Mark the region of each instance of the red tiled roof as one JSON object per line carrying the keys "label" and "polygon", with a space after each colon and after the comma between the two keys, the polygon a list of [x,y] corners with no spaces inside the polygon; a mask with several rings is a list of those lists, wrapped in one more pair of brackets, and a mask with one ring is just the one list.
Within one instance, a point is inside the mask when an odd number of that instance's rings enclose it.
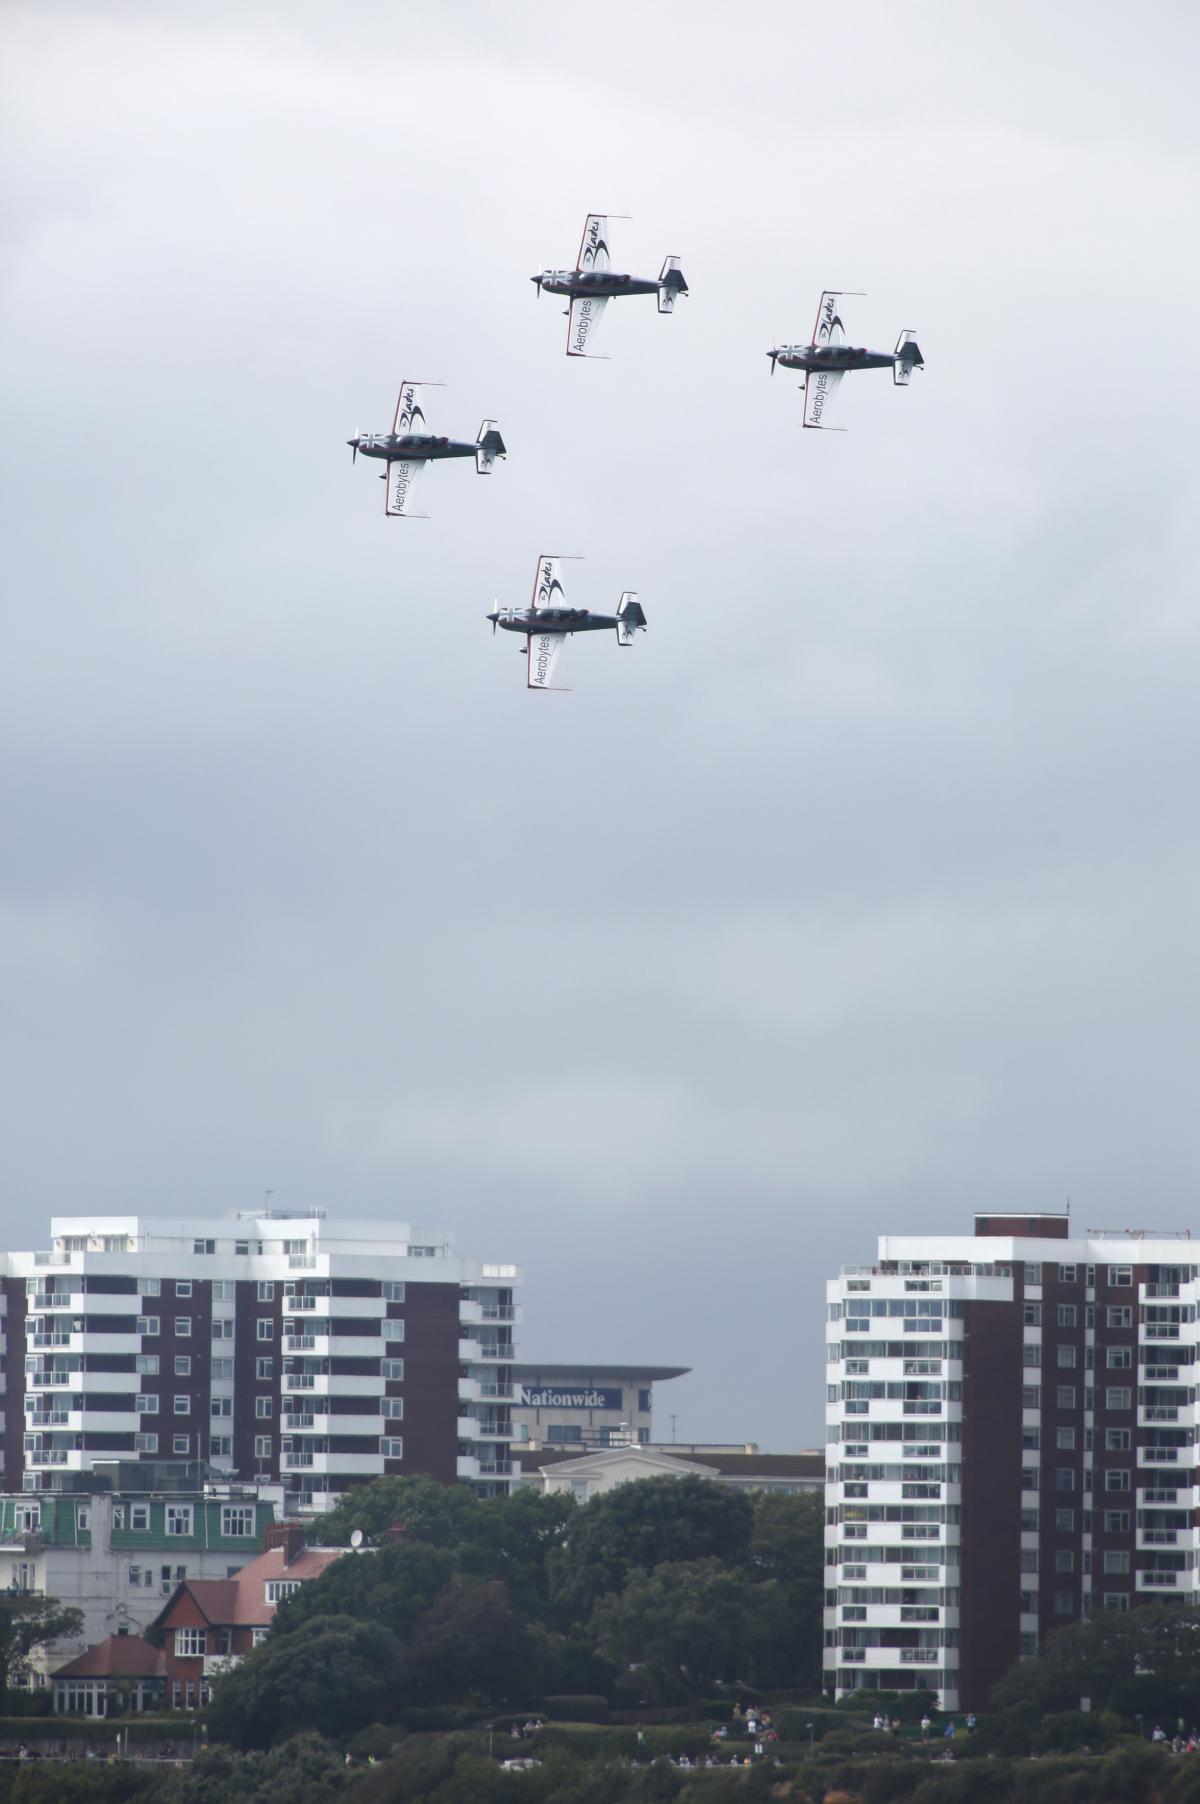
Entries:
{"label": "red tiled roof", "polygon": [[90,1647],[81,1655],[54,1671],[52,1678],[148,1677],[164,1676],[165,1668],[162,1651],[141,1637],[132,1635],[110,1635],[103,1641]]}
{"label": "red tiled roof", "polygon": [[341,1549],[304,1548],[287,1564],[283,1547],[275,1547],[261,1554],[232,1577],[224,1580],[198,1579],[185,1581],[157,1619],[161,1623],[168,1623],[176,1601],[183,1592],[188,1594],[208,1624],[214,1627],[267,1627],[273,1619],[275,1605],[266,1602],[266,1584],[275,1580],[306,1582],[318,1576],[347,1550]]}

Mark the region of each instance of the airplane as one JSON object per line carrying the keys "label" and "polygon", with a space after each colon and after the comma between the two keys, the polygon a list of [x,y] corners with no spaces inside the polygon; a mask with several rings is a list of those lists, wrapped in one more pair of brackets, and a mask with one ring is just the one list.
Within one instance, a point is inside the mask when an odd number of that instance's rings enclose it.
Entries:
{"label": "airplane", "polygon": [[407,380],[402,383],[391,432],[377,434],[363,431],[347,442],[352,449],[352,464],[359,455],[387,460],[387,468],[380,478],[386,482],[385,514],[390,517],[423,517],[412,513],[411,502],[416,481],[428,462],[474,456],[478,475],[491,473],[496,459],[506,457],[506,448],[494,419],[484,419],[475,443],[429,435],[422,405],[422,385]]}
{"label": "airplane", "polygon": [[587,215],[575,270],[542,269],[537,276],[531,277],[538,290],[569,297],[567,356],[586,356],[591,339],[609,300],[628,295],[657,294],[659,313],[671,314],[678,296],[689,292],[677,256],[666,257],[657,280],[612,272],[608,244],[608,215]]}
{"label": "airplane", "polygon": [[804,427],[829,429],[825,417],[827,406],[847,370],[891,367],[895,385],[907,386],[914,366],[923,368],[924,360],[911,329],[901,332],[894,352],[890,354],[848,346],[836,303],[843,291],[826,291],[822,294],[811,344],[782,346],[768,352],[773,375],[776,364],[805,371]]}
{"label": "airplane", "polygon": [[486,616],[496,628],[527,636],[527,689],[552,690],[552,675],[567,635],[615,628],[619,646],[631,646],[636,630],[646,631],[646,617],[635,592],[622,592],[615,616],[595,614],[586,609],[567,608],[560,573],[561,558],[553,553],[539,556],[530,608],[500,608]]}

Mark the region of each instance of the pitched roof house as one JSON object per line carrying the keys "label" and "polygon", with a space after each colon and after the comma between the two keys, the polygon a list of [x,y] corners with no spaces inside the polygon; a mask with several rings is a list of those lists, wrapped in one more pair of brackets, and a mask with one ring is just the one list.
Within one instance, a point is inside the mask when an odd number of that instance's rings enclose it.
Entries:
{"label": "pitched roof house", "polygon": [[109,1636],[59,1668],[52,1675],[54,1711],[102,1717],[110,1714],[110,1705],[119,1698],[137,1712],[160,1706],[165,1686],[165,1660],[163,1652],[138,1635],[118,1634]]}
{"label": "pitched roof house", "polygon": [[302,1526],[286,1522],[266,1529],[263,1552],[230,1578],[185,1580],[177,1588],[153,1625],[164,1632],[166,1704],[174,1708],[193,1708],[207,1701],[209,1679],[227,1669],[267,1635],[277,1605],[303,1584],[318,1576],[347,1551],[341,1548],[309,1548],[304,1545]]}

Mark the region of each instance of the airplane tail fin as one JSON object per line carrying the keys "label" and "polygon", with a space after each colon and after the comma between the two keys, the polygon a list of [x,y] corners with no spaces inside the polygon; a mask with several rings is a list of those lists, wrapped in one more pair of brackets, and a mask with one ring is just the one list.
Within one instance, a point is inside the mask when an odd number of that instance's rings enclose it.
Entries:
{"label": "airplane tail fin", "polygon": [[635,592],[623,592],[617,610],[617,634],[619,645],[626,646],[633,644],[635,630],[646,631],[646,617]]}
{"label": "airplane tail fin", "polygon": [[906,329],[901,333],[896,345],[894,354],[897,360],[893,368],[894,383],[899,386],[908,385],[914,366],[923,366],[924,361],[913,331]]}
{"label": "airplane tail fin", "polygon": [[676,299],[679,295],[688,293],[688,287],[680,266],[680,258],[676,256],[668,256],[664,261],[659,279],[658,294],[658,311],[667,315],[673,311]]}
{"label": "airplane tail fin", "polygon": [[498,429],[496,420],[485,419],[481,425],[477,440],[477,450],[476,454],[477,474],[491,474],[496,459],[506,457],[506,447]]}

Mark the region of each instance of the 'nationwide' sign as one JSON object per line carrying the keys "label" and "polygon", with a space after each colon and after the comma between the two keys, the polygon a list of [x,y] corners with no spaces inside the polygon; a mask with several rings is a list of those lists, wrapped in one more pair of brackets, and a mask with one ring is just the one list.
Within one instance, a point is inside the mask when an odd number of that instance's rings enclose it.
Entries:
{"label": "'nationwide' sign", "polygon": [[567,1388],[518,1386],[517,1406],[537,1408],[569,1410],[606,1410],[619,1411],[622,1407],[622,1388]]}

